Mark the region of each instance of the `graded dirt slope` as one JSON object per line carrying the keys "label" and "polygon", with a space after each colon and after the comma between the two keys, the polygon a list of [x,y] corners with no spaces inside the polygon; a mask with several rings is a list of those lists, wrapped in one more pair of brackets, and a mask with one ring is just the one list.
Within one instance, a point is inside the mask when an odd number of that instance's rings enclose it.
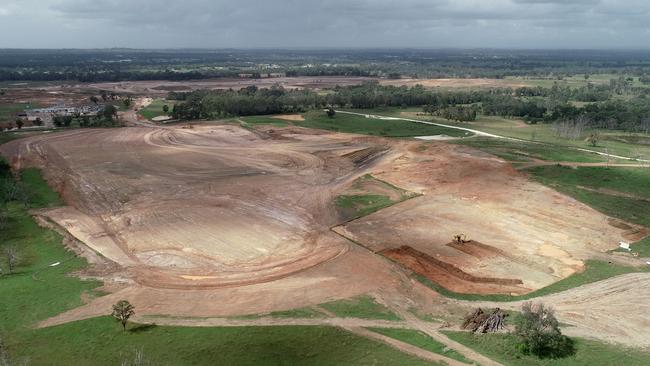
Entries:
{"label": "graded dirt slope", "polygon": [[[500,289],[495,285],[500,281],[478,281],[478,287],[470,277],[463,275],[448,276],[449,272],[439,276],[432,274],[429,278],[456,292],[501,293],[521,294],[546,286],[583,268],[583,260],[617,247],[619,241],[625,239],[625,231],[610,224],[607,217],[574,200],[533,182],[501,160],[464,147],[443,145],[435,145],[426,151],[405,153],[384,170],[372,173],[377,177],[400,187],[423,195],[338,227],[336,231],[376,252],[388,253],[394,259],[421,274],[429,268],[432,273],[444,267],[451,268],[451,273],[463,273],[480,278],[495,278],[509,280]],[[482,244],[480,249],[470,243],[466,250],[447,245],[455,234],[464,234]],[[404,245],[424,254],[413,255],[393,251]],[[422,259],[428,256],[442,263]],[[514,280],[521,280],[521,285],[514,285]],[[449,283],[455,278],[457,283]]]}
{"label": "graded dirt slope", "polygon": [[138,128],[78,131],[48,136],[17,143],[6,147],[22,158],[45,166],[48,178],[58,184],[66,201],[76,208],[54,209],[48,216],[81,240],[135,273],[136,282],[157,287],[214,287],[263,281],[284,276],[334,258],[346,250],[346,241],[328,230],[338,221],[333,206],[333,191],[350,179],[355,179],[360,169],[353,160],[343,156],[351,150],[363,150],[373,145],[362,142],[358,144],[318,135],[275,140],[239,127],[223,125],[190,129]]}
{"label": "graded dirt slope", "polygon": [[[16,168],[32,165],[43,167],[47,178],[62,194],[68,206],[41,213],[123,269],[107,276],[111,294],[45,322],[44,326],[109,313],[111,304],[126,298],[137,306],[139,315],[226,316],[291,309],[374,291],[402,301],[405,308],[413,306],[413,283],[404,274],[404,268],[423,273],[433,281],[458,292],[501,293],[523,293],[549,284],[582,269],[582,261],[617,246],[626,230],[610,225],[607,217],[563,195],[530,181],[503,161],[468,148],[432,142],[422,149],[422,142],[333,133],[293,127],[251,130],[217,123],[204,125],[159,127],[147,125],[132,128],[65,131],[14,141],[0,148]],[[378,187],[355,187],[354,182],[366,173],[404,191],[422,194],[345,224],[334,203],[340,194],[374,192]],[[462,248],[448,245],[454,234],[464,233],[475,241]]]}

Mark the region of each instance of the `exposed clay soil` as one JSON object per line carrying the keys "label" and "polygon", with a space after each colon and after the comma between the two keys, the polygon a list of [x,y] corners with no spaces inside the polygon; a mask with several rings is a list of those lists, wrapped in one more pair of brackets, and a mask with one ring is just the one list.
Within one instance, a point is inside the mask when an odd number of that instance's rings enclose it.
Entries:
{"label": "exposed clay soil", "polygon": [[[531,181],[501,160],[465,147],[434,144],[424,151],[408,150],[390,164],[375,171],[374,176],[397,186],[423,195],[338,227],[334,230],[377,253],[406,245],[478,277],[522,279],[523,283],[516,292],[535,290],[548,285],[583,269],[585,260],[617,247],[620,240],[624,240],[630,231],[611,225],[607,217],[572,199]],[[464,232],[470,238],[493,247],[489,256],[475,255],[447,245],[454,235]],[[458,292],[473,292],[473,289],[463,289],[457,286]],[[510,288],[504,288],[496,292],[512,292]]]}
{"label": "exposed clay soil", "polygon": [[442,261],[408,246],[402,246],[398,248],[384,250],[379,253],[399,263],[413,271],[442,286],[451,291],[462,293],[490,294],[495,293],[521,294],[526,290],[516,286],[523,284],[521,280],[515,279],[484,277],[478,277],[470,274],[449,263]]}
{"label": "exposed clay soil", "polygon": [[[335,258],[348,250],[346,241],[328,230],[338,222],[332,202],[336,191],[363,171],[358,162],[345,156],[350,149],[365,150],[373,145],[327,136],[295,136],[289,139],[264,138],[236,125],[197,126],[192,129],[134,128],[103,130],[81,130],[35,138],[5,146],[16,159],[44,166],[49,180],[56,183],[70,207],[55,209],[45,215],[112,260],[128,268],[138,283],[154,287],[176,288],[232,286],[276,279]],[[373,163],[370,157],[362,162],[367,165]]]}
{"label": "exposed clay soil", "polygon": [[[610,225],[607,217],[571,199],[530,181],[503,161],[468,148],[437,143],[420,152],[421,142],[325,132],[296,127],[249,130],[219,123],[194,125],[191,129],[178,126],[158,127],[132,120],[141,127],[75,130],[36,136],[2,145],[0,150],[16,166],[42,166],[48,181],[60,191],[68,206],[39,213],[123,269],[107,278],[112,294],[44,322],[48,325],[109,313],[112,302],[128,298],[142,314],[209,317],[258,313],[307,306],[372,291],[385,293],[413,307],[414,284],[405,276],[404,267],[425,274],[455,292],[522,293],[550,284],[583,268],[583,260],[616,247],[627,229]],[[374,191],[377,187],[353,187],[355,180],[366,173],[402,189],[424,194],[345,224],[334,206],[335,197],[348,191]],[[460,232],[477,241],[461,249],[446,244]],[[400,264],[373,253],[382,252]],[[396,249],[407,244],[410,250]]]}

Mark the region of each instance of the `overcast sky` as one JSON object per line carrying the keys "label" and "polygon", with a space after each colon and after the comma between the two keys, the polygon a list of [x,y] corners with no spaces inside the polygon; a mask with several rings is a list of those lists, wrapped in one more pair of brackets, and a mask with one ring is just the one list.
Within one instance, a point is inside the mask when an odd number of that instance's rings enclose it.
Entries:
{"label": "overcast sky", "polygon": [[406,47],[432,48],[454,47],[463,48],[650,48],[650,0],[320,0],[35,0],[0,0],[0,48],[96,48],[119,47],[143,48],[302,47]]}

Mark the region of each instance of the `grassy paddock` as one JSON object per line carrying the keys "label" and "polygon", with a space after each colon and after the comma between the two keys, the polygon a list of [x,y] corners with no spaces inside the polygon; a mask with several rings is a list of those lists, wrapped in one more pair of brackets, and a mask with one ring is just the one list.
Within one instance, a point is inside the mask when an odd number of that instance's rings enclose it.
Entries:
{"label": "grassy paddock", "polygon": [[415,346],[428,351],[446,356],[447,357],[457,360],[461,362],[469,363],[471,362],[461,354],[454,350],[435,340],[421,331],[408,329],[388,328],[368,328],[369,330]]}
{"label": "grassy paddock", "polygon": [[542,166],[527,170],[534,179],[574,198],[610,216],[634,223],[650,227],[650,168],[626,168],[584,167],[573,168],[561,166]]}
{"label": "grassy paddock", "polygon": [[[367,174],[355,180],[351,187],[354,190],[368,193],[348,194],[339,195],[335,200],[335,205],[345,211],[350,211],[353,219],[365,216],[384,208],[388,207],[418,195],[418,194],[405,190],[373,177],[372,175]],[[395,193],[398,197],[394,200],[385,195],[373,192],[373,184],[376,184]],[[370,183],[369,187],[365,186]]]}
{"label": "grassy paddock", "polygon": [[585,152],[577,151],[568,147],[528,142],[520,142],[489,138],[477,138],[457,141],[453,142],[459,144],[476,148],[502,158],[509,161],[518,162],[522,162],[531,161],[535,159],[547,161],[578,162],[605,162],[606,158],[598,155]]}
{"label": "grassy paddock", "polygon": [[164,105],[168,105],[170,113],[172,109],[174,104],[175,103],[161,99],[155,99],[150,105],[138,111],[138,114],[149,120],[151,120],[156,117],[162,116],[166,116],[169,114],[164,113],[162,109]]}
{"label": "grassy paddock", "polygon": [[574,355],[565,358],[555,359],[541,359],[535,356],[521,354],[515,348],[516,336],[508,334],[484,334],[478,335],[466,332],[443,331],[448,337],[492,359],[505,365],[516,366],[610,366],[640,366],[650,364],[650,353],[618,345],[614,345],[578,338],[573,338],[576,351]]}
{"label": "grassy paddock", "polygon": [[320,306],[340,317],[349,317],[369,319],[391,320],[396,321],[401,320],[401,318],[384,306],[375,302],[372,297],[364,295],[350,299],[339,300],[322,304]]}
{"label": "grassy paddock", "polygon": [[424,361],[400,352],[384,344],[354,335],[336,327],[306,326],[233,327],[212,328],[206,327],[180,327],[145,325],[130,325],[125,333],[112,318],[100,317],[35,331],[20,344],[20,348],[11,350],[17,360],[27,358],[35,365],[118,365],[139,350],[155,365],[343,365],[347,364],[362,365],[431,365]]}
{"label": "grassy paddock", "polygon": [[9,122],[14,123],[16,118],[16,114],[32,106],[28,104],[24,103],[13,103],[9,104],[0,104],[0,124]]}
{"label": "grassy paddock", "polygon": [[407,137],[437,135],[445,135],[455,137],[465,137],[469,135],[465,131],[405,121],[386,120],[367,118],[364,116],[337,113],[334,118],[329,118],[324,112],[318,111],[305,113],[305,121],[298,121],[294,122],[295,125],[319,129],[351,133],[389,137]]}
{"label": "grassy paddock", "polygon": [[[584,139],[591,131],[586,131],[583,139],[570,139],[556,136],[552,124],[528,124],[520,119],[480,115],[475,122],[456,122],[429,115],[418,115],[412,112],[422,112],[422,108],[379,108],[370,110],[350,110],[354,112],[406,118],[436,122],[448,125],[470,128],[489,133],[530,141],[541,142],[553,145],[559,148],[582,148],[635,158],[640,157],[650,160],[650,145],[645,141],[648,137],[633,139],[623,139],[612,137],[621,135],[624,131],[598,130],[602,138],[596,147],[592,146]],[[405,115],[403,112],[410,112]]]}
{"label": "grassy paddock", "polygon": [[336,206],[346,208],[354,209],[356,213],[354,217],[360,217],[365,216],[378,210],[392,205],[394,203],[388,196],[373,194],[364,194],[360,195],[342,195],[337,197],[335,201]]}

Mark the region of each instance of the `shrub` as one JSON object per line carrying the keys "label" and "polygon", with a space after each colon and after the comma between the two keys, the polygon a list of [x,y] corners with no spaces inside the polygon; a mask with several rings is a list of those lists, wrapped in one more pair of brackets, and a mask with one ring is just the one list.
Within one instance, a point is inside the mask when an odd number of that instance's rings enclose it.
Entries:
{"label": "shrub", "polygon": [[575,353],[574,341],[560,333],[559,323],[555,317],[553,309],[541,303],[533,304],[530,301],[523,304],[521,313],[515,320],[516,327],[515,332],[519,340],[517,347],[522,354],[531,354],[543,358],[558,358],[570,356]]}

